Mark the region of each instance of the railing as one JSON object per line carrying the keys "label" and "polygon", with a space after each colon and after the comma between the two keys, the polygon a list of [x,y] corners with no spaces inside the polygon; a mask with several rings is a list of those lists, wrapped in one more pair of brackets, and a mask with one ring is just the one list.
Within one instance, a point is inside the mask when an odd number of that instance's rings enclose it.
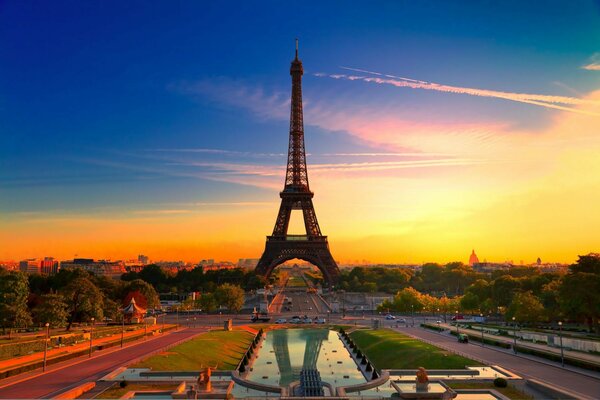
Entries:
{"label": "railing", "polygon": [[310,241],[323,242],[327,240],[327,236],[319,236],[299,235],[288,235],[284,236],[268,236],[268,240],[273,241]]}

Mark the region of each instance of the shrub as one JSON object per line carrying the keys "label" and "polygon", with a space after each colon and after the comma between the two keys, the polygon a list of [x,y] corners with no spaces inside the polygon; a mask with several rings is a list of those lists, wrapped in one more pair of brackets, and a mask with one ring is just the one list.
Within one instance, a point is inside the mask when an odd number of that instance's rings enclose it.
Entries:
{"label": "shrub", "polygon": [[507,380],[503,378],[499,377],[495,379],[494,379],[493,383],[495,387],[503,388],[507,387]]}
{"label": "shrub", "polygon": [[120,388],[124,388],[127,387],[128,383],[126,380],[121,380],[119,384]]}

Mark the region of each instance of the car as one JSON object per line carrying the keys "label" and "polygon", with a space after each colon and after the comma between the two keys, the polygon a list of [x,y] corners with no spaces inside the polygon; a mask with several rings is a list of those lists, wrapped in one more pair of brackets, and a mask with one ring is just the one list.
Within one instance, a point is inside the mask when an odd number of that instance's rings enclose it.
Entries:
{"label": "car", "polygon": [[459,334],[458,337],[458,342],[461,343],[467,343],[469,342],[468,337],[468,335],[464,334]]}
{"label": "car", "polygon": [[313,322],[313,320],[312,319],[307,317],[308,318],[304,318],[304,320],[302,322],[305,324],[312,324]]}
{"label": "car", "polygon": [[326,322],[325,318],[317,318],[313,321],[317,324],[325,324]]}
{"label": "car", "polygon": [[308,310],[313,310],[313,307],[308,307]]}
{"label": "car", "polygon": [[296,324],[301,323],[301,319],[297,316],[295,316],[291,318],[289,322],[293,324]]}
{"label": "car", "polygon": [[397,320],[397,322],[402,323],[406,323],[406,319],[405,318],[401,318]]}
{"label": "car", "polygon": [[437,324],[441,324],[443,322],[441,320],[437,320],[436,322]]}
{"label": "car", "polygon": [[283,324],[287,323],[287,320],[284,318],[280,318],[276,320],[275,323],[278,324]]}
{"label": "car", "polygon": [[395,320],[396,318],[396,317],[390,314],[387,314],[385,317],[386,320]]}

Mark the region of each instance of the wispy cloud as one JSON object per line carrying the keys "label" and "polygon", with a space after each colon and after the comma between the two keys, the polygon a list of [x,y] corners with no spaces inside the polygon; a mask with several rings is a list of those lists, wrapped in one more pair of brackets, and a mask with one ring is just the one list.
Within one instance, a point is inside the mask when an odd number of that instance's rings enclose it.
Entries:
{"label": "wispy cloud", "polygon": [[326,77],[340,80],[357,81],[401,87],[436,91],[448,93],[461,94],[483,97],[496,98],[540,106],[543,107],[595,116],[600,116],[600,113],[569,106],[586,105],[600,106],[600,102],[572,97],[564,96],[534,94],[509,92],[447,85],[424,81],[355,68],[340,67],[344,69],[367,74],[372,76],[365,76],[342,74],[330,74],[316,73],[315,76],[320,77]]}
{"label": "wispy cloud", "polygon": [[594,62],[589,64],[588,64],[581,67],[582,69],[594,71],[600,71],[600,62]]}
{"label": "wispy cloud", "polygon": [[581,68],[585,70],[594,71],[600,71],[600,53],[594,53],[590,58],[590,62],[587,64],[582,66]]}

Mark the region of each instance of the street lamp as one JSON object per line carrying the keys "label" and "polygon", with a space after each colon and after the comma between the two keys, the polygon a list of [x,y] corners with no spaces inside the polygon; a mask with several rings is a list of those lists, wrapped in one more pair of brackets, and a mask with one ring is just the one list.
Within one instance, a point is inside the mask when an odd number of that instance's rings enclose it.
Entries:
{"label": "street lamp", "polygon": [[455,319],[457,336],[459,335],[459,331],[458,316],[458,310],[456,310],[455,313]]}
{"label": "street lamp", "polygon": [[43,366],[43,370],[45,373],[47,361],[47,352],[49,337],[49,323],[47,323],[45,324],[46,330],[46,336],[44,352]]}
{"label": "street lamp", "polygon": [[562,336],[562,321],[560,321],[558,322],[559,328],[560,345],[561,351],[561,366],[564,367],[564,354]]}
{"label": "street lamp", "polygon": [[89,358],[91,358],[93,342],[93,331],[95,318],[93,316],[91,319],[92,324],[91,326],[90,337],[89,354]]}
{"label": "street lamp", "polygon": [[179,306],[176,306],[176,321],[177,329],[179,329]]}
{"label": "street lamp", "polygon": [[485,344],[484,341],[484,335],[483,318],[483,313],[480,313],[481,321],[481,340],[482,346],[483,348]]}
{"label": "street lamp", "polygon": [[514,339],[513,350],[515,354],[517,353],[516,344],[517,337],[516,336],[516,323],[515,321],[516,319],[513,315],[512,319],[513,323],[513,335]]}
{"label": "street lamp", "polygon": [[413,328],[414,326],[414,304],[411,304],[411,324]]}
{"label": "street lamp", "polygon": [[121,336],[120,347],[123,348],[124,340],[124,321],[125,315],[123,312],[122,317],[122,327]]}

